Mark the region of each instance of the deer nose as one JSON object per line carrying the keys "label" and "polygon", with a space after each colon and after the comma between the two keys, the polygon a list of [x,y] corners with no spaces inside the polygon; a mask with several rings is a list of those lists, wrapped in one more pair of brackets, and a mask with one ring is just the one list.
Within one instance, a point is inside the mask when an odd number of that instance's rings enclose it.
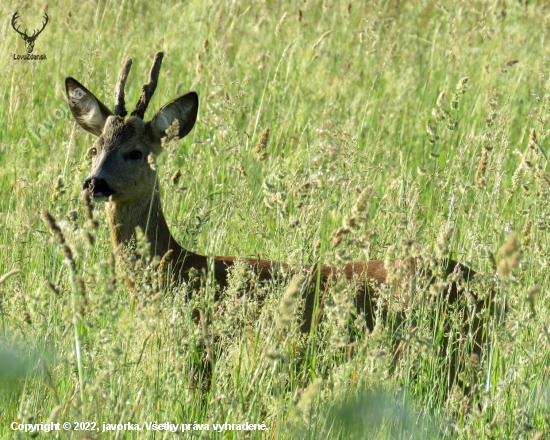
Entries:
{"label": "deer nose", "polygon": [[85,180],[83,187],[83,190],[89,190],[92,195],[97,196],[102,196],[107,197],[111,196],[115,192],[109,185],[105,179],[101,178],[93,178],[93,177]]}

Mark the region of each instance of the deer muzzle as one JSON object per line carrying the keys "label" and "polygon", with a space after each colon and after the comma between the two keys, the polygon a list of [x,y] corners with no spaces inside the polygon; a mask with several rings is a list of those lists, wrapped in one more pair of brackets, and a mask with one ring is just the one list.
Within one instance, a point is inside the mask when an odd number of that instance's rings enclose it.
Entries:
{"label": "deer muzzle", "polygon": [[83,190],[89,190],[94,199],[95,200],[99,201],[108,199],[115,192],[109,185],[105,179],[101,178],[96,178],[93,177],[86,179],[83,186]]}

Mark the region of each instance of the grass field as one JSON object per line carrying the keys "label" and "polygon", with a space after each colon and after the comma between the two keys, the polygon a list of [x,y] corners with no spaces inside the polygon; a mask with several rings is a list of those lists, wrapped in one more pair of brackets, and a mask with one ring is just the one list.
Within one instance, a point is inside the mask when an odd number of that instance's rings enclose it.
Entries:
{"label": "grass field", "polygon": [[[104,423],[187,422],[191,429],[178,435],[164,431],[80,432],[71,430],[39,435],[67,438],[382,439],[428,438],[541,439],[550,429],[549,349],[547,284],[550,259],[550,178],[545,174],[550,96],[549,9],[543,1],[280,1],[81,1],[1,2],[0,159],[0,276],[18,268],[19,272],[0,280],[0,437],[21,439],[27,435],[12,431],[11,422],[96,422],[101,431]],[[64,99],[64,78],[72,75],[112,108],[115,79],[126,55],[134,61],[126,89],[128,108],[138,99],[156,50],[165,53],[159,86],[146,115],[150,118],[165,103],[192,89],[200,95],[199,117],[192,132],[157,158],[164,210],[174,236],[184,247],[203,254],[260,257],[299,265],[319,261],[339,265],[346,261],[421,255],[426,261],[453,257],[481,274],[472,281],[472,293],[483,299],[493,284],[492,314],[483,313],[486,338],[480,359],[471,356],[472,341],[462,324],[463,310],[471,305],[470,293],[451,307],[444,298],[441,278],[433,286],[417,285],[407,320],[399,323],[394,312],[380,314],[372,332],[351,310],[350,290],[342,284],[329,291],[321,325],[307,337],[300,333],[300,301],[293,301],[285,283],[271,284],[265,306],[240,293],[250,274],[239,264],[232,273],[231,284],[217,305],[212,300],[215,287],[209,279],[189,302],[185,289],[156,290],[144,281],[152,269],[135,276],[143,281],[137,294],[130,297],[123,280],[125,269],[113,249],[102,204],[96,205],[97,230],[86,218],[79,194],[90,167],[87,152],[95,139],[75,125]],[[10,24],[17,9],[21,28],[38,28],[46,11],[50,22],[36,41],[34,54],[46,54],[47,61],[14,61],[14,54],[25,54],[25,44]],[[76,259],[74,272],[39,214],[47,208],[60,224]],[[265,423],[267,431],[213,431],[213,423]],[[446,385],[453,354],[461,361],[461,383],[472,391]],[[334,248],[335,231],[354,214],[363,220]],[[443,347],[443,332],[457,341],[451,354]],[[191,318],[198,306],[207,318],[202,326]],[[257,148],[260,136],[269,127],[268,143]],[[209,431],[192,430],[194,423],[211,426]],[[208,369],[205,345],[215,355]]]}

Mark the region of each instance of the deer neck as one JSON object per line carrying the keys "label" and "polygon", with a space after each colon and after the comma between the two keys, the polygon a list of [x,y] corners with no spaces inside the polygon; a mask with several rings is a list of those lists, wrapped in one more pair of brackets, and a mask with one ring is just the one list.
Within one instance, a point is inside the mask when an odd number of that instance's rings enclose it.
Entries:
{"label": "deer neck", "polygon": [[129,204],[124,204],[113,202],[107,203],[106,210],[108,217],[111,235],[115,248],[121,245],[127,245],[131,243],[136,236],[136,227],[141,228],[151,246],[151,256],[157,255],[161,258],[170,250],[172,250],[172,258],[179,258],[183,253],[190,254],[179,245],[172,236],[163,213],[159,192],[155,189],[154,193],[150,198]]}

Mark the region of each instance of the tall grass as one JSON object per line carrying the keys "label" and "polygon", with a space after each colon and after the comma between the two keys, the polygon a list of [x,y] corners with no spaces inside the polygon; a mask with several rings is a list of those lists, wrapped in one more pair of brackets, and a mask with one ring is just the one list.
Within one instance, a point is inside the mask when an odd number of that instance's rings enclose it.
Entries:
{"label": "tall grass", "polygon": [[[549,265],[550,179],[545,173],[549,107],[548,8],[543,1],[501,1],[259,2],[202,1],[174,2],[109,1],[95,2],[65,0],[41,5],[11,1],[0,4],[2,72],[0,118],[0,275],[21,270],[0,279],[0,434],[7,439],[20,435],[9,428],[13,421],[222,423],[266,423],[268,431],[184,432],[182,437],[227,438],[535,438],[548,430],[549,310],[546,292]],[[351,308],[349,287],[339,284],[328,292],[324,317],[309,338],[300,333],[300,302],[285,282],[266,286],[268,300],[263,305],[241,292],[252,276],[242,264],[233,269],[230,286],[216,305],[212,300],[215,287],[210,279],[189,299],[187,288],[159,289],[152,264],[136,275],[131,256],[114,255],[102,206],[88,213],[80,198],[93,139],[76,126],[69,114],[55,113],[64,102],[64,77],[73,76],[111,106],[117,73],[126,55],[135,62],[126,87],[127,106],[137,101],[155,51],[165,51],[163,70],[148,116],[170,100],[192,89],[200,96],[199,120],[187,139],[169,145],[159,162],[163,204],[172,232],[184,247],[203,254],[261,257],[299,265],[322,261],[338,265],[346,261],[421,255],[428,261],[451,256],[479,272],[471,292],[483,299],[494,288],[493,313],[483,312],[485,340],[481,357],[471,356],[472,338],[463,328],[464,311],[473,301],[468,293],[453,307],[442,296],[444,276],[431,285],[416,285],[407,320],[401,322],[392,310],[379,316],[371,332]],[[37,40],[34,53],[47,55],[47,61],[15,61],[12,54],[24,54],[24,43],[11,27],[11,16],[18,9],[22,26],[35,29],[46,11],[51,21]],[[445,350],[444,333],[456,342],[462,381],[472,393],[447,385],[453,354]],[[169,432],[87,433],[88,438],[169,438]],[[68,244],[71,257],[39,216],[43,208],[52,213]],[[134,277],[141,284],[137,295],[129,296],[123,278]],[[84,433],[62,430],[56,438],[81,438]],[[192,319],[196,307],[203,311],[203,323]],[[382,300],[391,293],[382,286]]]}

